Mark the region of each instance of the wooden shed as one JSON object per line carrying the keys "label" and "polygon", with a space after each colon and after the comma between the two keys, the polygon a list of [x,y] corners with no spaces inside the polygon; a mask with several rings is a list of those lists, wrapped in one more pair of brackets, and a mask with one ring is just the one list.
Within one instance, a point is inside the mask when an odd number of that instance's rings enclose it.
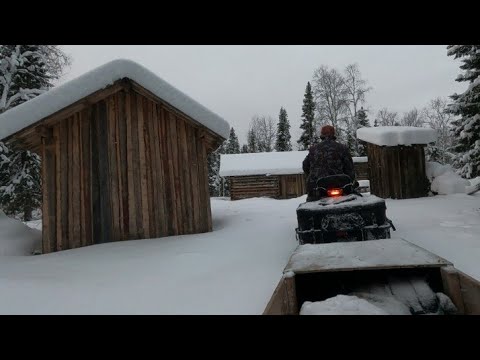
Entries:
{"label": "wooden shed", "polygon": [[429,189],[429,182],[426,176],[425,166],[426,162],[424,147],[436,140],[436,134],[434,130],[425,128],[394,126],[384,127],[362,128],[358,130],[357,135],[360,140],[365,143],[367,148],[370,189],[371,193],[383,198],[402,199],[415,198],[427,196]]}
{"label": "wooden shed", "polygon": [[43,215],[43,253],[114,241],[160,237],[174,235],[207,232],[212,230],[210,202],[208,190],[207,155],[228,137],[229,127],[227,122],[138,64],[127,60],[115,60],[0,115],[0,138],[39,153],[42,159]]}
{"label": "wooden shed", "polygon": [[[230,186],[230,196],[232,200],[236,200],[255,197],[270,197],[280,199],[285,199],[298,197],[306,194],[305,178],[302,167],[303,162],[309,151],[292,151],[290,152],[278,152],[233,154],[221,155],[220,170],[220,175],[227,178]],[[353,158],[354,162],[357,179],[362,180],[367,180],[367,170],[368,166],[366,157]]]}

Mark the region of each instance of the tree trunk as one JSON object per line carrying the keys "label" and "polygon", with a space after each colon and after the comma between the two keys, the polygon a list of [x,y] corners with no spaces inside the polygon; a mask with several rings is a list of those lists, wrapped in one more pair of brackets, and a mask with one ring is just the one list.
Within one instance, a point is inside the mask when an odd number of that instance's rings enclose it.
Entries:
{"label": "tree trunk", "polygon": [[24,210],[23,217],[23,221],[31,221],[32,219],[32,213],[33,209],[29,208],[25,208]]}

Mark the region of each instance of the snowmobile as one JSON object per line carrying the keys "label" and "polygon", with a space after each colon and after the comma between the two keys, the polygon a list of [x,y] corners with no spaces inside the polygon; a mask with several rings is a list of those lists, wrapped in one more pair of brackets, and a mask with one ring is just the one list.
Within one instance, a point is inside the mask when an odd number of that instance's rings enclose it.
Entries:
{"label": "snowmobile", "polygon": [[321,178],[317,181],[313,194],[309,194],[306,202],[299,205],[296,211],[298,224],[296,231],[297,240],[302,244],[359,241],[390,238],[390,228],[395,229],[392,221],[387,218],[385,200],[372,195],[364,196],[357,191],[358,183],[351,180],[349,176],[341,174]]}

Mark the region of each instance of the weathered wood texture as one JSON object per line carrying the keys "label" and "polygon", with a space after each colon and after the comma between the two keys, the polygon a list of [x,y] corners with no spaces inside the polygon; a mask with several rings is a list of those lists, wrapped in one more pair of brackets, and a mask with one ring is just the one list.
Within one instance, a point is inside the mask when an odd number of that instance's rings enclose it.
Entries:
{"label": "weathered wood texture", "polygon": [[459,310],[459,314],[470,315],[480,315],[480,281],[477,280],[458,270],[453,268],[445,269],[442,275],[446,289],[445,293],[450,297]]}
{"label": "weathered wood texture", "polygon": [[428,182],[425,171],[425,160],[424,145],[401,146],[391,147],[379,146],[372,144],[367,144],[368,162],[370,186],[371,193],[383,198],[402,199],[415,198],[427,196],[428,192]]}
{"label": "weathered wood texture", "polygon": [[53,136],[48,140],[44,132],[38,133],[43,139],[41,144],[43,193],[43,249],[45,253],[106,242],[205,232],[212,231],[210,203],[208,192],[207,154],[215,141],[196,123],[156,100],[131,89],[122,88],[57,122],[50,127]]}
{"label": "weathered wood texture", "polygon": [[294,276],[290,277],[282,277],[273,294],[262,315],[299,315],[299,308],[300,304],[297,303],[297,298],[295,282],[295,277]]}
{"label": "weathered wood texture", "polygon": [[[284,199],[299,197],[306,194],[305,178],[304,174],[295,174],[291,175],[286,175],[268,176],[264,175],[250,176],[239,176],[229,177],[231,199],[235,200],[256,197],[270,197]],[[354,163],[357,180],[363,180],[368,179],[368,163]]]}
{"label": "weathered wood texture", "polygon": [[236,200],[255,197],[267,197],[278,198],[280,194],[279,176],[248,176],[230,177],[229,180],[231,200]]}
{"label": "weathered wood texture", "polygon": [[280,193],[279,197],[283,199],[293,198],[301,196],[306,194],[305,180],[305,176],[302,174],[298,174],[296,175],[285,175],[279,176],[279,187]]}
{"label": "weathered wood texture", "polygon": [[[480,315],[480,282],[462,272],[450,265],[439,267],[440,274],[442,281],[442,287],[441,291],[449,297],[457,308],[459,315]],[[279,283],[265,309],[262,315],[298,315],[302,304],[298,304],[296,296],[296,288],[295,284],[296,276],[282,278]]]}

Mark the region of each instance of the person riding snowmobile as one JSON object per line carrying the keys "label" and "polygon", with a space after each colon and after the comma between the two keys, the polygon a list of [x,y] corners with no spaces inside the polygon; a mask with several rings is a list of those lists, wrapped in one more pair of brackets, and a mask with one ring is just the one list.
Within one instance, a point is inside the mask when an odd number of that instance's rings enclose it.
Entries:
{"label": "person riding snowmobile", "polygon": [[322,127],[321,132],[321,142],[310,147],[308,154],[303,162],[303,170],[306,176],[307,202],[318,200],[319,195],[316,189],[318,180],[333,175],[347,175],[356,188],[358,184],[355,179],[355,174],[352,156],[346,146],[336,141],[335,130],[333,126],[327,125]]}

